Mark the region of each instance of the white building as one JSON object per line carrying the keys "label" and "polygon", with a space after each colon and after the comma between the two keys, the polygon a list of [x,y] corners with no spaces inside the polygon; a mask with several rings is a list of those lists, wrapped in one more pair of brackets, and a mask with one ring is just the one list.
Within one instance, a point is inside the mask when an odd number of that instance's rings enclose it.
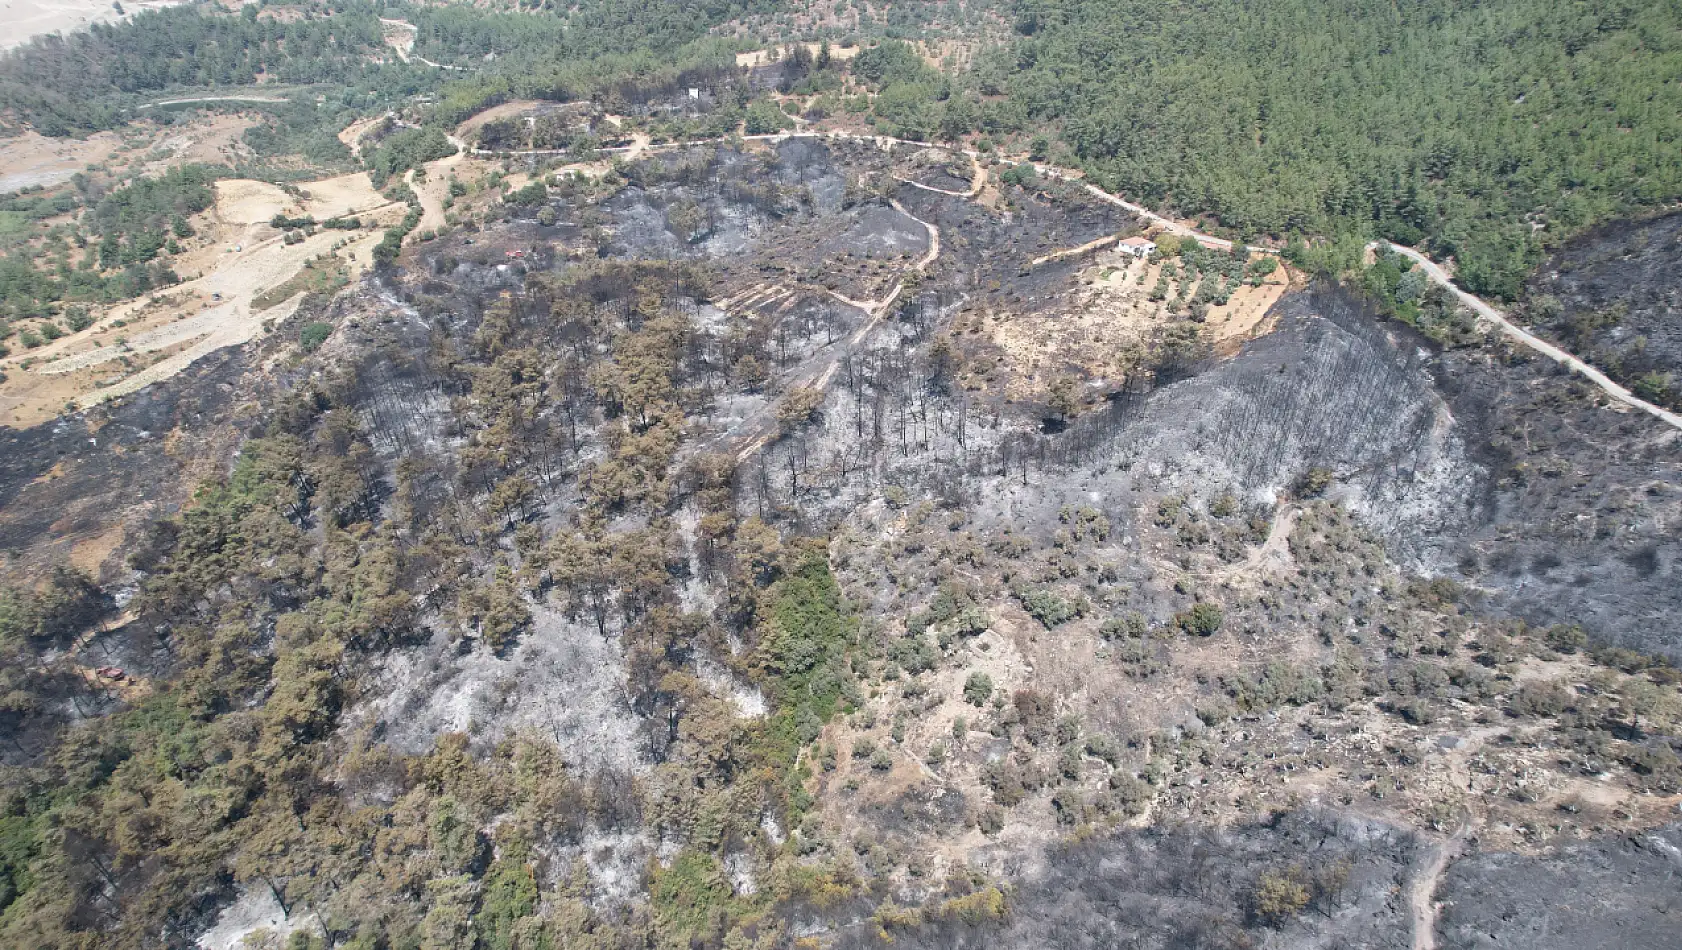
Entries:
{"label": "white building", "polygon": [[1156,250],[1156,243],[1142,236],[1133,236],[1121,240],[1117,246],[1121,252],[1137,258],[1143,258],[1148,256]]}

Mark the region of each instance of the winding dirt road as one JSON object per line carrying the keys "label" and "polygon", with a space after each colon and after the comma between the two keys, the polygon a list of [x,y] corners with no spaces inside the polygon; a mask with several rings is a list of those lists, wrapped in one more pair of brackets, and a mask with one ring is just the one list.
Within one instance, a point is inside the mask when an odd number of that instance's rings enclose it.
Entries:
{"label": "winding dirt road", "polygon": [[[1508,337],[1566,366],[1598,386],[1618,403],[1644,412],[1682,432],[1682,416],[1641,399],[1585,361],[1512,323],[1498,308],[1456,286],[1446,269],[1410,247],[1374,241],[1369,247],[1387,246],[1419,264],[1430,279],[1450,291],[1460,302],[1501,329]],[[1036,174],[1078,185],[1097,199],[1127,211],[1175,235],[1195,240],[1210,248],[1231,249],[1233,241],[1215,237],[1109,193],[1088,182],[1077,172],[1039,163],[1030,163]],[[884,148],[900,145],[924,148],[945,148],[935,144],[878,135],[864,135],[832,131],[795,131],[742,137],[747,141],[774,143],[796,138],[865,141]],[[916,188],[962,198],[975,198],[986,180],[980,152],[967,149],[948,149],[968,156],[978,172],[969,193],[955,192],[896,177],[898,181]],[[642,154],[714,143],[714,139],[615,149],[601,149],[602,153],[627,152]],[[521,154],[544,155],[566,154],[564,149],[521,152],[492,152],[473,148],[469,154],[508,156]],[[1111,241],[1109,237],[1085,246],[1051,256],[1086,252]],[[930,231],[932,248],[938,257],[938,230],[924,222]],[[884,311],[898,296],[899,288],[881,305]],[[1253,247],[1259,253],[1278,253],[1273,248]]]}
{"label": "winding dirt road", "polygon": [[987,176],[985,167],[981,164],[977,155],[965,152],[972,165],[972,183],[968,190],[961,192],[936,187],[901,176],[893,176],[896,181],[915,188],[934,193],[964,199],[972,199],[978,196],[985,186]]}
{"label": "winding dirt road", "polygon": [[1674,428],[1682,431],[1682,416],[1641,399],[1594,367],[1576,356],[1512,323],[1501,311],[1482,299],[1459,288],[1443,267],[1412,248],[1388,242],[1371,242],[1369,249],[1386,247],[1416,263],[1431,280],[1447,289],[1460,303],[1495,325],[1510,338],[1555,361],[1563,364],[1594,383],[1615,400],[1627,406],[1644,411]]}
{"label": "winding dirt road", "polygon": [[415,169],[407,171],[403,179],[419,199],[422,210],[422,217],[416,228],[417,231],[440,230],[447,226],[446,213],[443,206],[444,196],[448,187],[447,173],[467,157],[468,151],[466,144],[454,135],[447,134],[446,138],[457,150],[454,154],[426,164],[427,180],[417,185]]}
{"label": "winding dirt road", "polygon": [[284,97],[245,95],[221,95],[219,96],[204,96],[161,100],[156,102],[144,104],[138,107],[141,110],[177,105],[218,102],[284,103],[291,100]]}
{"label": "winding dirt road", "polygon": [[1414,866],[1409,889],[1409,901],[1412,923],[1412,950],[1436,950],[1436,928],[1438,909],[1434,896],[1447,865],[1458,856],[1473,824],[1467,819],[1451,837],[1443,841],[1434,841],[1420,854],[1421,860]]}

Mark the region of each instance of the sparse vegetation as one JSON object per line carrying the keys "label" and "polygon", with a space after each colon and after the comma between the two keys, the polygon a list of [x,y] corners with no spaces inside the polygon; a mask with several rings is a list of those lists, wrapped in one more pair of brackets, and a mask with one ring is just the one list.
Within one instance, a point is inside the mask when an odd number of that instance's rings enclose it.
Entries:
{"label": "sparse vegetation", "polygon": [[[1139,221],[1017,161],[1022,151],[1120,180],[1107,104],[1081,128],[1034,128],[1022,102],[1131,68],[1084,58],[1061,74],[1034,58],[1007,76],[986,49],[870,41],[853,60],[797,45],[748,76],[734,70],[733,8],[587,3],[569,9],[249,7],[205,42],[245,41],[217,82],[347,76],[348,88],[276,108],[264,135],[304,136],[351,103],[376,111],[361,152],[409,213],[380,242],[377,271],[330,302],[346,275],[330,258],[256,296],[253,307],[300,299],[296,317],[159,390],[24,434],[0,471],[6,586],[0,586],[0,945],[189,946],[214,922],[278,915],[299,947],[772,947],[805,939],[1047,945],[1094,914],[1112,936],[1176,945],[1248,946],[1308,933],[1328,945],[1404,919],[1396,888],[1430,857],[1422,830],[1533,855],[1572,838],[1662,834],[1661,797],[1681,789],[1679,674],[1662,658],[1605,645],[1609,588],[1662,599],[1675,494],[1644,417],[1600,417],[1575,385],[1477,340],[1388,256],[1362,275],[1368,295],[1442,345],[1425,351],[1323,286],[1230,333],[1271,259],[1160,235],[1155,259],[1027,263],[1106,235],[1142,233]],[[998,342],[1067,322],[1115,275],[1176,308],[1127,344],[1087,340],[1080,365]],[[62,298],[21,307],[4,337],[49,359],[134,341],[133,366],[157,366],[156,331]],[[644,150],[646,144],[794,126],[794,114],[969,144],[980,154],[980,195],[961,197],[973,167],[964,154],[806,138]],[[103,239],[49,219],[100,207],[23,195],[0,207],[0,239],[98,261]],[[571,148],[569,156],[461,156],[425,193],[450,197],[436,227],[408,185],[457,121],[495,102],[480,144]],[[929,17],[999,27],[992,7],[822,8],[776,29],[828,36],[846,16],[915,38]],[[214,255],[205,221],[149,187],[118,227],[117,264],[137,233]],[[147,25],[64,43],[118,51],[133,71],[199,63]],[[1020,13],[1019,50],[1065,58],[1070,22],[1109,14],[1056,3]],[[1239,150],[1209,165],[1181,155],[1167,205],[1193,184],[1225,214],[1243,188],[1209,185]],[[1293,190],[1276,207],[1354,231],[1406,217],[1366,205],[1303,212]],[[263,240],[374,226],[371,218],[318,221],[288,202]],[[150,72],[92,106],[14,101],[85,124],[159,82]],[[414,21],[408,66],[363,29],[377,14]],[[1601,559],[1595,574],[1535,550],[1536,539]],[[641,155],[574,169],[572,158],[634,142]],[[1037,876],[997,880],[975,867],[1009,867],[1033,848]],[[1420,196],[1462,193],[1461,156]],[[1607,453],[1599,467],[1562,448],[1555,429]],[[36,48],[12,64],[38,73],[64,54]],[[920,261],[921,222],[941,236],[932,264]],[[1429,544],[1433,577],[1409,573],[1418,544]],[[185,292],[146,306],[215,307]],[[1097,47],[1156,42],[1097,31]],[[1433,228],[1486,213],[1453,205]]]}
{"label": "sparse vegetation", "polygon": [[318,321],[309,323],[301,328],[299,336],[300,347],[307,353],[320,347],[332,333],[334,328],[332,324]]}

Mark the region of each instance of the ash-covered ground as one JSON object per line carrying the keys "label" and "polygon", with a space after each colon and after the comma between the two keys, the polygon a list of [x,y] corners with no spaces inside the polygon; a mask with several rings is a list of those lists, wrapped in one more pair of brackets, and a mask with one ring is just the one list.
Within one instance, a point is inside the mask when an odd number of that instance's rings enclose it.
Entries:
{"label": "ash-covered ground", "polygon": [[1572,352],[1628,385],[1640,388],[1646,398],[1674,407],[1682,402],[1682,297],[1674,270],[1682,253],[1682,215],[1671,213],[1641,220],[1613,222],[1571,240],[1545,260],[1527,286],[1522,311],[1525,317]]}
{"label": "ash-covered ground", "polygon": [[[1080,256],[1033,263],[1138,223],[1058,184],[990,185],[967,199],[963,164],[854,144],[792,140],[765,151],[695,148],[637,162],[610,181],[556,183],[549,226],[537,206],[502,207],[407,254],[400,266],[314,309],[337,327],[322,355],[303,360],[280,333],[102,410],[23,432],[0,430],[0,546],[23,564],[66,553],[66,540],[122,531],[185,502],[192,474],[224,471],[260,406],[312,385],[367,432],[373,504],[527,570],[545,537],[579,528],[587,478],[626,453],[591,393],[623,344],[659,317],[681,317],[677,358],[690,378],[670,484],[631,473],[618,492],[668,492],[587,526],[609,539],[678,535],[683,557],[659,567],[703,624],[660,655],[698,681],[723,725],[765,715],[751,646],[727,630],[732,606],[700,536],[706,466],[734,460],[726,501],[795,538],[838,536],[831,558],[863,631],[858,710],[831,723],[811,753],[858,760],[813,777],[815,819],[799,832],[821,858],[854,864],[888,897],[959,902],[910,922],[866,906],[778,908],[795,930],[845,946],[1406,947],[1434,926],[1441,946],[1535,945],[1662,945],[1676,835],[1634,827],[1665,806],[1675,740],[1612,711],[1618,685],[1581,661],[1592,642],[1682,657],[1682,585],[1676,584],[1682,482],[1676,433],[1605,405],[1595,392],[1523,353],[1491,344],[1447,351],[1375,315],[1338,286],[1303,282],[1268,313],[1267,331],[1219,358],[1190,318],[1146,330],[1146,351],[1111,376],[1092,373],[1089,353],[1024,364],[956,328],[961,318],[1053,323],[1086,277]],[[667,767],[684,740],[676,705],[656,703],[627,599],[522,574],[530,624],[503,646],[415,590],[425,622],[370,662],[339,729],[407,755],[460,733],[477,755],[523,733],[548,737],[578,772],[616,789],[686,781]],[[532,459],[519,472],[537,490],[491,527],[460,514],[490,494],[475,469],[499,463],[488,435],[534,420],[474,418],[487,390],[537,385],[519,370],[485,383],[508,338],[565,362],[544,378]],[[634,903],[668,842],[628,810],[556,847],[553,863],[582,859],[599,904]],[[969,576],[980,627],[902,663],[911,617]],[[718,844],[734,890],[752,895],[790,834],[766,811],[759,830]],[[1589,642],[1521,657],[1459,637],[1516,619],[1542,627],[1581,625]],[[1026,582],[1091,597],[1084,615],[1047,624]],[[1009,692],[1044,692],[1045,701],[959,699],[969,673],[986,670]],[[1189,642],[1177,625],[1203,601],[1226,611],[1221,638]],[[1451,830],[1474,819],[1488,824],[1438,880],[1432,859]],[[1035,379],[1032,399],[957,381],[982,360],[991,375]],[[982,874],[1008,889],[1009,914],[970,914]],[[1560,708],[1535,713],[1519,690],[1530,680],[1565,683]],[[134,580],[115,542],[94,564],[117,586]],[[1364,665],[1334,709],[1332,670],[1357,654]],[[460,576],[489,571],[488,558],[440,545]],[[1308,679],[1268,685],[1275,659],[1298,660]],[[1616,769],[1615,802],[1593,798]],[[1418,894],[1447,908],[1420,920]],[[1028,723],[1029,707],[1070,727]]]}
{"label": "ash-covered ground", "polygon": [[1467,950],[1521,946],[1538,950],[1655,950],[1676,945],[1676,917],[1682,910],[1682,826],[1674,826],[1556,849],[1536,856],[1494,852],[1470,855],[1454,863],[1446,874],[1437,898],[1443,902],[1438,946]]}

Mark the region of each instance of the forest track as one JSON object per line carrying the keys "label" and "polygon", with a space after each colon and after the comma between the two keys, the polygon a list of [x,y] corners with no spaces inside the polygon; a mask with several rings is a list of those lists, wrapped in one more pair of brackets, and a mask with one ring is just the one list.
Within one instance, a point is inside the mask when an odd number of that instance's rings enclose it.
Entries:
{"label": "forest track", "polygon": [[895,180],[912,187],[934,193],[967,200],[976,198],[984,188],[987,180],[986,170],[976,155],[966,153],[972,165],[972,184],[967,191],[960,192],[936,187],[901,176],[893,176]]}
{"label": "forest track", "polygon": [[403,180],[419,200],[422,210],[422,217],[416,227],[416,231],[441,230],[449,225],[443,205],[448,187],[448,174],[469,154],[466,144],[454,135],[446,133],[446,139],[457,151],[453,154],[426,164],[426,180],[418,184],[415,180],[416,172],[413,168],[405,172]]}
{"label": "forest track", "polygon": [[225,95],[221,96],[204,96],[162,100],[138,106],[140,110],[176,105],[217,102],[285,103],[292,100],[285,97],[242,95]]}
{"label": "forest track", "polygon": [[1582,359],[1512,323],[1500,310],[1482,299],[1458,287],[1446,269],[1414,249],[1390,242],[1375,242],[1368,245],[1369,249],[1387,247],[1418,264],[1430,279],[1453,294],[1459,302],[1499,328],[1505,335],[1535,351],[1567,367],[1595,384],[1614,400],[1626,406],[1643,411],[1682,432],[1682,417],[1640,398]]}
{"label": "forest track", "polygon": [[[1641,399],[1583,360],[1511,323],[1496,307],[1455,285],[1445,269],[1419,252],[1401,245],[1387,245],[1421,265],[1427,275],[1475,312],[1497,325],[1506,335],[1557,362],[1563,363],[1601,388],[1617,402],[1641,410],[1682,432],[1682,416]],[[1107,192],[1085,181],[1079,172],[1039,163],[1027,163],[1040,175],[1075,184],[1099,200],[1122,209],[1179,236],[1192,239],[1207,247],[1231,250],[1234,242],[1207,234]],[[800,131],[744,136],[743,140],[773,144],[794,138],[864,141],[885,149],[897,145],[925,148],[946,148],[936,144],[886,136],[827,131]],[[925,190],[973,200],[986,181],[979,151],[964,149],[947,149],[965,154],[978,170],[970,194],[957,193],[900,179],[902,183]],[[635,150],[639,155],[714,143],[718,140],[700,140],[600,150],[607,153]],[[563,155],[567,150],[491,151],[472,149],[470,155]],[[1035,264],[1088,251],[1092,244],[1042,257]],[[930,231],[932,250],[938,256],[938,231],[925,222]],[[1277,250],[1259,246],[1251,248],[1259,253],[1278,254]],[[889,306],[903,287],[903,280],[883,306]],[[1383,242],[1374,242],[1370,247],[1382,246]],[[870,324],[880,316],[874,313]]]}
{"label": "forest track", "polygon": [[418,36],[418,28],[407,21],[398,19],[379,18],[379,22],[390,29],[382,30],[382,37],[402,62],[407,63],[417,62],[440,70],[467,71],[468,67],[443,64],[432,61],[413,52]]}
{"label": "forest track", "polygon": [[411,62],[411,54],[418,32],[417,26],[401,19],[388,19],[383,17],[378,19],[382,26],[391,28],[382,30],[382,37],[403,63]]}
{"label": "forest track", "polygon": [[[1504,333],[1536,351],[1566,365],[1594,383],[1619,403],[1642,410],[1682,432],[1682,417],[1639,398],[1583,360],[1511,323],[1496,307],[1456,286],[1446,270],[1419,252],[1405,246],[1390,244],[1393,249],[1420,264],[1430,279],[1445,287],[1470,309],[1497,325]],[[1087,182],[1077,172],[1038,163],[1030,163],[1037,174],[1078,185],[1093,197],[1129,212],[1179,236],[1190,238],[1208,247],[1231,250],[1234,242],[1207,234],[1107,192]],[[834,132],[802,131],[743,137],[747,140],[774,143],[796,138],[866,141],[883,148],[899,145],[919,147],[942,147],[934,144],[883,136]],[[1091,244],[1041,257],[1034,264],[1086,252],[1112,240],[1107,237]],[[975,197],[983,181],[980,172],[969,196],[898,178],[902,183],[925,190],[960,197]],[[640,154],[692,147],[709,142],[684,142],[645,146]],[[962,148],[964,154],[980,169],[980,153]],[[1278,254],[1274,249],[1255,247],[1256,252]],[[764,443],[758,440],[746,451],[747,455]],[[925,223],[937,245],[938,232]],[[883,306],[891,305],[903,282]],[[555,149],[529,154],[560,154]],[[871,324],[880,314],[873,314]]]}
{"label": "forest track", "polygon": [[1206,572],[1193,574],[1202,580],[1231,582],[1240,578],[1257,578],[1276,575],[1288,569],[1295,562],[1288,541],[1303,510],[1297,505],[1288,503],[1281,506],[1275,514],[1267,536],[1260,544],[1255,546],[1244,559]]}
{"label": "forest track", "polygon": [[1120,239],[1119,234],[1112,234],[1073,248],[1064,249],[1036,258],[1029,263],[1032,268],[1050,262],[1078,256],[1098,250],[1116,242]]}
{"label": "forest track", "polygon": [[1422,853],[1423,860],[1415,864],[1409,889],[1409,902],[1412,925],[1412,950],[1436,950],[1436,928],[1438,908],[1433,898],[1448,864],[1458,856],[1472,828],[1472,821],[1467,817],[1454,834],[1444,841],[1434,841]]}

